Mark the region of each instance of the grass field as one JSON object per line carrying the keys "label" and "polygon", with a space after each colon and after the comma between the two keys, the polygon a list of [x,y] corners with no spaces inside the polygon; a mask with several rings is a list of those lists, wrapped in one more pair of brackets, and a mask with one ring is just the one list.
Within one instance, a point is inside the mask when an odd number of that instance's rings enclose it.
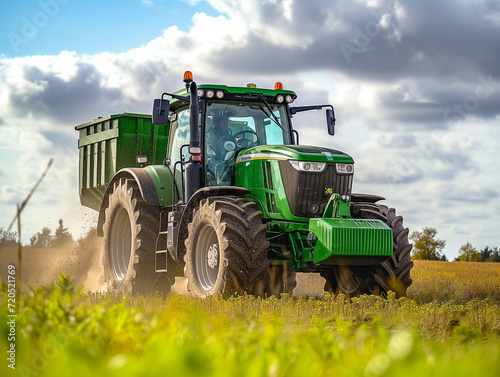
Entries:
{"label": "grass field", "polygon": [[413,283],[408,292],[408,297],[420,303],[432,301],[437,301],[441,302],[452,301],[461,303],[475,299],[483,299],[492,298],[500,302],[500,263],[455,262],[426,261],[416,260],[412,272]]}
{"label": "grass field", "polygon": [[[4,356],[0,369],[0,375],[39,376],[174,376],[396,376],[500,376],[500,265],[480,263],[416,262],[412,274],[414,282],[407,298],[365,296],[349,300],[342,296],[302,297],[264,300],[251,297],[200,300],[173,295],[165,299],[154,297],[121,299],[104,294],[75,294],[59,287],[52,290],[40,288],[22,294],[22,308],[16,308],[15,329],[15,371],[8,368],[9,362]],[[2,355],[10,355],[8,337],[11,327],[6,319],[0,325]],[[0,295],[2,319],[7,318],[7,292],[5,287]]]}

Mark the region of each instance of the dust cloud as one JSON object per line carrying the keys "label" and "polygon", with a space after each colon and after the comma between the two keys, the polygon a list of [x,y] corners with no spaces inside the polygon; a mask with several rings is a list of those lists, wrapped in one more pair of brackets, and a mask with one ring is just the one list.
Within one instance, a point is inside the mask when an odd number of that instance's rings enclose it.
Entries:
{"label": "dust cloud", "polygon": [[83,286],[83,291],[100,291],[105,289],[105,284],[103,276],[102,255],[100,240],[96,239],[90,242],[86,242],[82,245],[72,243],[65,247],[36,248],[32,247],[23,248],[22,253],[22,258],[21,271],[19,270],[18,255],[17,247],[4,248],[0,249],[0,258],[2,267],[0,271],[0,278],[3,282],[7,282],[7,266],[12,264],[16,266],[17,273],[21,272],[21,285],[23,290],[58,282],[58,273],[63,272],[71,278],[76,286]]}
{"label": "dust cloud", "polygon": [[[70,244],[66,247],[37,248],[31,247],[23,248],[22,259],[21,283],[23,290],[58,282],[58,274],[62,271],[73,279],[75,286],[83,288],[83,292],[94,291],[106,291],[102,261],[102,238],[92,237],[84,242]],[[297,285],[293,292],[293,296],[321,296],[325,281],[319,274],[307,273],[297,273]],[[15,270],[19,272],[18,253],[17,247],[0,248],[0,278],[3,282],[7,282],[7,266],[11,264],[17,266]],[[171,293],[191,296],[187,289],[187,280],[183,277],[176,277],[175,284],[172,288]]]}

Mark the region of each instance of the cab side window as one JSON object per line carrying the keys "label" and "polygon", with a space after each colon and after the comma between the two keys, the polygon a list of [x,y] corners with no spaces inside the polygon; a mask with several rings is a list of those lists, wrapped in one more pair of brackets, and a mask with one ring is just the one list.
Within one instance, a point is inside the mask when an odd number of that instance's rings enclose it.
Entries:
{"label": "cab side window", "polygon": [[190,135],[189,134],[189,108],[187,108],[178,112],[177,120],[171,123],[171,141],[169,150],[170,164],[175,175],[175,180],[179,189],[181,186],[181,166],[177,163],[180,161],[188,161],[190,155],[187,147],[181,148],[184,144],[189,144]]}
{"label": "cab side window", "polygon": [[[169,153],[172,166],[181,159],[181,149],[182,145],[189,144],[189,109],[185,109],[178,113],[178,117],[176,121],[172,123],[172,140],[171,147]],[[184,148],[182,151],[182,158],[186,161],[189,157],[188,148]]]}

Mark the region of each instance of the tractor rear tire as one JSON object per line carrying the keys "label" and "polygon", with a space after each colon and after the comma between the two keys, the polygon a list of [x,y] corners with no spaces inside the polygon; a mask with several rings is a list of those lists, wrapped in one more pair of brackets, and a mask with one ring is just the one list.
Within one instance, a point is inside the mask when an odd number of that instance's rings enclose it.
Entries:
{"label": "tractor rear tire", "polygon": [[412,247],[408,240],[408,228],[403,228],[403,216],[396,216],[396,210],[383,205],[371,203],[355,203],[351,209],[352,217],[359,219],[377,219],[382,221],[393,230],[393,256],[376,266],[336,266],[332,272],[321,274],[326,280],[325,291],[334,292],[341,292],[352,298],[364,294],[375,294],[385,296],[389,291],[393,291],[397,297],[406,297],[407,289],[413,283],[409,273],[413,265],[410,254]]}
{"label": "tractor rear tire", "polygon": [[159,229],[159,207],[149,205],[142,198],[138,185],[134,180],[126,179],[121,179],[114,183],[113,191],[109,197],[109,204],[105,211],[106,219],[104,226],[104,252],[103,257],[104,273],[108,291],[122,295],[131,294],[147,295],[157,292],[162,295],[166,295],[175,281],[174,273],[156,273],[155,268],[155,244]]}
{"label": "tractor rear tire", "polygon": [[280,298],[282,293],[286,293],[292,296],[293,289],[297,286],[296,277],[296,273],[288,268],[286,263],[282,265],[275,265],[269,266],[267,270],[268,280],[268,285],[266,288],[266,293],[268,297],[274,296]]}
{"label": "tractor rear tire", "polygon": [[262,214],[255,203],[243,198],[228,196],[220,196],[202,200],[194,215],[192,220],[188,227],[188,236],[185,242],[186,250],[185,260],[186,264],[185,274],[188,280],[188,289],[194,297],[220,296],[225,297],[245,294],[264,296],[264,283],[269,262],[267,258],[269,243],[266,239],[266,226],[262,222]]}

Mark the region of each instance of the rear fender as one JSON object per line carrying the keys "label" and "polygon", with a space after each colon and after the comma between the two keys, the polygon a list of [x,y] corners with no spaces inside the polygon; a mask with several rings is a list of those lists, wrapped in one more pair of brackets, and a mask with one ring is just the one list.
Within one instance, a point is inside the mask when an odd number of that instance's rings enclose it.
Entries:
{"label": "rear fender", "polygon": [[135,181],[139,188],[143,200],[147,203],[154,206],[160,206],[160,202],[154,180],[148,172],[142,168],[125,168],[116,173],[108,185],[103,198],[100,209],[98,218],[97,231],[98,236],[103,237],[103,226],[106,220],[105,211],[109,204],[109,196],[113,191],[115,182],[117,182],[121,179],[129,179]]}

